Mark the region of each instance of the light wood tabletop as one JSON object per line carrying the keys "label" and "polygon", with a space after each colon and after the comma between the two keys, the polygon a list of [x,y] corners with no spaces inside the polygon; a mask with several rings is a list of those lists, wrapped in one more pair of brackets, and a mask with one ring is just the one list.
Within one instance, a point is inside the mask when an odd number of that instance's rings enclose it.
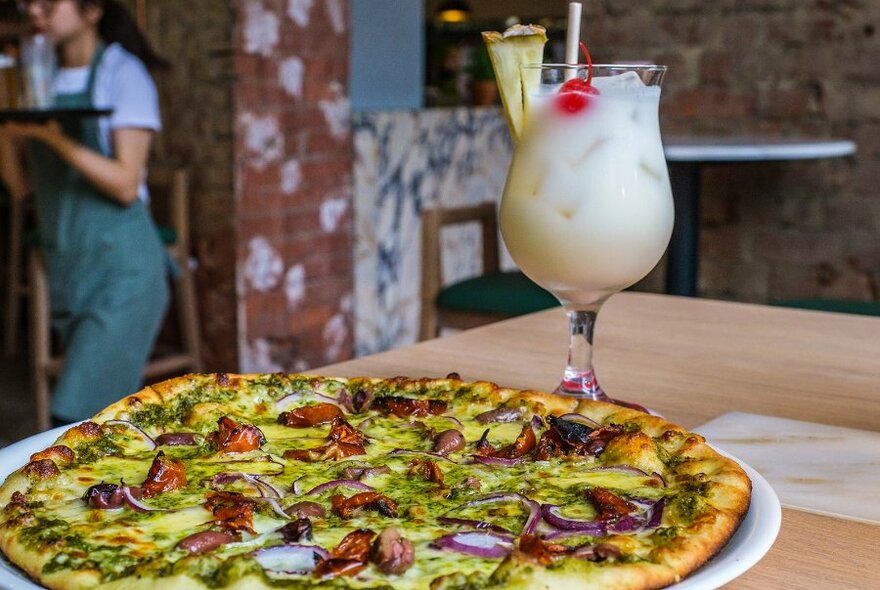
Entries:
{"label": "light wood tabletop", "polygon": [[[611,298],[601,311],[596,331],[594,362],[600,382],[610,396],[639,402],[690,429],[726,412],[741,411],[880,432],[880,319],[698,299],[624,292]],[[455,370],[466,380],[490,380],[509,387],[549,390],[557,386],[566,357],[567,331],[563,310],[553,309],[407,347],[322,368],[319,373],[342,376],[442,376]],[[735,589],[815,588],[880,589],[880,570],[875,563],[880,542],[880,527],[786,508],[779,537],[770,552],[753,568],[725,587]]]}

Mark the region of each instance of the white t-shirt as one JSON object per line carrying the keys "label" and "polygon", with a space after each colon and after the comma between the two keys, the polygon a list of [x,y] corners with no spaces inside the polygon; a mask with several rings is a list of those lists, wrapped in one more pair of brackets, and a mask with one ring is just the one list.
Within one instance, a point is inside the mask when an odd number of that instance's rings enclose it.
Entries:
{"label": "white t-shirt", "polygon": [[[92,100],[96,107],[113,109],[112,115],[100,118],[99,123],[101,145],[108,153],[113,154],[111,131],[121,128],[138,128],[156,131],[161,130],[161,122],[157,91],[154,83],[144,64],[120,45],[114,43],[106,47],[96,72]],[[88,84],[89,66],[59,69],[54,81],[53,88],[55,94],[66,94],[82,92]],[[148,200],[145,171],[139,189],[139,196],[144,202]]]}

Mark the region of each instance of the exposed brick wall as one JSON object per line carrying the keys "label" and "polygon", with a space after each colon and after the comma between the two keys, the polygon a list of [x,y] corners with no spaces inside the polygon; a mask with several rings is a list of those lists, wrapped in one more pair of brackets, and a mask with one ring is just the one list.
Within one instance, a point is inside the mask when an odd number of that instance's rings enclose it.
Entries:
{"label": "exposed brick wall", "polygon": [[880,69],[880,3],[866,0],[718,0],[608,0],[586,3],[584,33],[597,61],[650,59],[670,65],[661,108],[664,134],[697,132],[711,134],[765,133],[850,138],[858,143],[859,154],[851,159],[709,167],[703,184],[700,292],[707,296],[757,301],[787,298],[826,297],[876,300],[880,266]]}
{"label": "exposed brick wall", "polygon": [[235,296],[235,212],[233,200],[233,160],[232,45],[233,13],[230,3],[216,0],[150,0],[148,4],[148,36],[161,54],[173,64],[169,70],[154,72],[159,91],[164,128],[157,138],[151,167],[158,177],[165,176],[177,166],[187,166],[191,175],[190,203],[193,245],[199,264],[196,274],[201,325],[203,356],[207,370],[235,370],[238,364]]}
{"label": "exposed brick wall", "polygon": [[300,370],[351,356],[351,320],[351,143],[347,92],[349,11],[347,0],[149,0],[148,31],[153,43],[175,64],[170,71],[157,74],[165,128],[158,140],[152,166],[160,175],[182,164],[192,169],[192,208],[193,236],[199,261],[198,280],[204,351],[208,370]]}
{"label": "exposed brick wall", "polygon": [[349,57],[349,9],[347,0],[237,0],[234,36],[234,100],[236,134],[234,158],[237,240],[239,345],[240,362],[245,370],[301,370],[351,356],[352,226],[352,164],[347,77]]}

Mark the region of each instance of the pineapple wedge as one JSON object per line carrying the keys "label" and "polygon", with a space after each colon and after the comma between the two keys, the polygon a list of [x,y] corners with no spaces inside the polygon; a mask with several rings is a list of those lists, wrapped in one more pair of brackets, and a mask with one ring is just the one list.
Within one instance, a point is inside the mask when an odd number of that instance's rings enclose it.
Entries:
{"label": "pineapple wedge", "polygon": [[525,107],[524,98],[526,93],[539,83],[540,74],[537,70],[524,82],[520,67],[524,64],[540,64],[543,60],[543,49],[547,39],[546,30],[538,25],[514,25],[502,33],[494,32],[483,32],[482,37],[487,47],[490,56],[509,128],[514,141],[518,141],[522,134],[525,116]]}

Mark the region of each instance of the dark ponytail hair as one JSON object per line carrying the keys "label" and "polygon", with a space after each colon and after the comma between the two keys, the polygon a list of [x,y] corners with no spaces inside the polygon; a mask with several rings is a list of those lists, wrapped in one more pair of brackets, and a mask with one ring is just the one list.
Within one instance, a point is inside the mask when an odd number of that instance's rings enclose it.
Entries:
{"label": "dark ponytail hair", "polygon": [[137,57],[150,69],[161,69],[169,67],[169,62],[157,54],[152,48],[128,10],[116,0],[79,0],[81,7],[91,5],[99,7],[103,10],[103,15],[98,24],[98,34],[107,45],[117,43]]}

